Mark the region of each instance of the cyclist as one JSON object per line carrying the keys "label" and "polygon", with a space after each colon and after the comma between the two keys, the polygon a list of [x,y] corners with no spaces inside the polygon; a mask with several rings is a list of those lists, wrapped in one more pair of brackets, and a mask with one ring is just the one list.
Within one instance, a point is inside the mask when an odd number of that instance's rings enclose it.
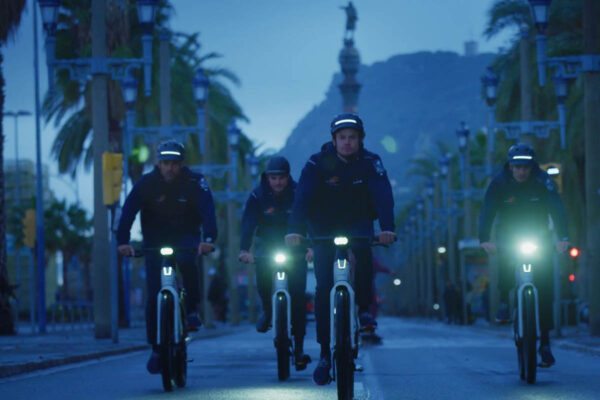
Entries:
{"label": "cyclist", "polygon": [[[272,316],[272,300],[273,270],[270,263],[264,257],[270,257],[276,249],[286,247],[283,238],[287,229],[288,221],[295,194],[296,184],[290,175],[290,164],[284,157],[276,156],[269,160],[265,171],[261,176],[261,182],[251,193],[246,203],[242,219],[240,260],[245,263],[256,263],[256,274],[258,291],[261,298],[263,311],[256,323],[256,331],[264,333],[269,329]],[[309,356],[304,354],[303,350],[306,322],[306,315],[305,292],[306,286],[307,264],[303,256],[291,258],[288,272],[289,290],[291,298],[291,311],[292,333],[294,335],[295,363],[296,370],[305,370],[307,364],[311,361]],[[255,247],[255,253],[260,257],[255,260],[254,254],[249,251],[252,243],[253,234],[256,236]]]}
{"label": "cyclist", "polygon": [[552,235],[549,225],[550,216],[559,239],[554,245],[559,254],[568,249],[567,223],[565,210],[555,185],[545,171],[541,170],[537,162],[532,147],[527,144],[518,143],[510,147],[507,159],[502,172],[493,179],[486,192],[479,223],[479,237],[482,248],[489,254],[498,252],[496,244],[490,241],[491,228],[495,217],[497,221],[496,239],[500,246],[498,254],[498,285],[501,303],[495,320],[500,323],[510,323],[508,303],[509,290],[515,286],[514,262],[511,253],[502,250],[507,242],[515,236],[530,233],[540,240],[539,247],[542,251],[540,264],[541,268],[534,270],[534,280],[538,292],[540,329],[541,333],[539,353],[542,359],[542,366],[548,367],[556,363],[550,348],[549,332],[553,327],[552,305],[553,301],[553,282],[552,257]]}
{"label": "cyclist", "polygon": [[[158,145],[157,152],[158,162],[153,171],[144,175],[135,183],[124,204],[117,232],[118,252],[125,256],[134,256],[134,248],[129,244],[131,227],[137,213],[141,210],[141,223],[144,247],[155,248],[165,246],[198,248],[197,254],[206,254],[214,250],[214,242],[217,236],[217,230],[214,204],[211,192],[204,177],[193,172],[183,165],[185,150],[182,144],[174,140],[168,140]],[[160,358],[156,342],[157,320],[156,298],[161,286],[161,255],[153,251],[145,256],[147,293],[146,304],[146,320],[147,340],[152,346],[152,352],[147,364],[148,371],[152,374],[160,373]],[[186,293],[186,308],[188,312],[188,324],[190,330],[196,330],[201,325],[196,310],[199,299],[199,279],[195,253],[177,252],[176,257],[181,272]]]}
{"label": "cyclist", "polygon": [[[345,113],[334,117],[330,126],[332,141],[323,145],[320,152],[311,156],[303,169],[296,193],[286,241],[290,245],[298,245],[308,228],[316,236],[331,236],[341,232],[353,236],[374,236],[373,221],[378,217],[381,229],[377,239],[386,245],[395,242],[392,190],[385,170],[379,156],[364,149],[363,144],[365,133],[362,121],[357,114]],[[334,244],[316,243],[313,249],[316,281],[315,309],[318,341],[321,347],[320,361],[313,374],[314,381],[320,386],[330,382],[331,355],[330,350],[330,291],[333,285],[333,272],[332,267],[335,255]],[[367,243],[355,242],[351,247],[357,262],[355,280],[356,301],[358,305],[361,329],[372,331],[377,324],[369,312],[372,297],[372,285],[374,277],[371,248]]]}

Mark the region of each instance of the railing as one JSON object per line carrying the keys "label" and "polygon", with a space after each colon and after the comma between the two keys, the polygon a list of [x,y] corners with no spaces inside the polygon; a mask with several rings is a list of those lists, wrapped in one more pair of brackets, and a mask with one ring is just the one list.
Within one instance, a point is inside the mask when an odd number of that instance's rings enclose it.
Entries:
{"label": "railing", "polygon": [[77,301],[56,301],[52,306],[50,322],[51,330],[56,331],[76,330],[89,329],[93,329],[94,325],[93,312],[93,302]]}

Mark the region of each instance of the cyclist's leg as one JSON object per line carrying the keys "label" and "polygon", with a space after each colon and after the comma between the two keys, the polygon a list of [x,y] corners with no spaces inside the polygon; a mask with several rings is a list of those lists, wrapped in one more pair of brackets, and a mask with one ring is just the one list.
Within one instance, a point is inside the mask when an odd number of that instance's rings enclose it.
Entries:
{"label": "cyclist's leg", "polygon": [[549,331],[554,328],[553,313],[554,290],[553,255],[548,251],[543,254],[542,258],[539,262],[539,267],[534,269],[534,283],[538,292],[538,301],[539,319],[541,335],[541,345],[549,345]]}
{"label": "cyclist's leg", "polygon": [[200,297],[200,290],[198,266],[196,261],[197,257],[196,253],[186,252],[180,252],[176,254],[178,268],[182,276],[183,286],[186,292],[185,301],[186,312],[189,314],[197,312],[197,307]]}
{"label": "cyclist's leg", "polygon": [[297,255],[289,272],[289,284],[288,286],[292,302],[292,332],[296,338],[303,338],[305,334],[306,318],[306,299],[305,295],[306,287],[307,263],[301,254]]}
{"label": "cyclist's leg", "polygon": [[263,312],[271,313],[272,304],[273,278],[274,271],[273,270],[268,263],[261,259],[257,259],[255,264],[256,266],[256,280],[257,290],[259,295],[261,299]]}
{"label": "cyclist's leg", "polygon": [[146,305],[146,325],[147,339],[149,344],[156,344],[157,336],[157,296],[161,286],[160,277],[161,279],[161,257],[157,254],[147,253],[145,257],[146,271],[146,284],[147,288]]}
{"label": "cyclist's leg", "polygon": [[369,312],[369,307],[373,299],[373,284],[374,276],[372,258],[372,252],[370,246],[365,243],[360,243],[352,246],[352,251],[354,254],[356,261],[354,285],[356,298],[356,302],[359,308],[359,313]]}
{"label": "cyclist's leg", "polygon": [[329,354],[330,336],[330,291],[333,285],[333,263],[335,255],[335,248],[331,245],[327,243],[319,243],[314,246],[314,263],[316,283],[315,298],[315,314],[317,334],[317,340],[321,346],[321,353]]}

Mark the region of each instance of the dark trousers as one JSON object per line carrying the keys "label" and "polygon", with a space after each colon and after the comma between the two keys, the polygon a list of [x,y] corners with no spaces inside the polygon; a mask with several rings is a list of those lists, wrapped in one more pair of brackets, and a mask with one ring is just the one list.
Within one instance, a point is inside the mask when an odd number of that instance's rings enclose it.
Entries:
{"label": "dark trousers", "polygon": [[[157,322],[157,297],[161,287],[161,277],[162,257],[158,254],[151,253],[146,255],[145,259],[146,265],[146,280],[147,288],[146,311],[146,327],[148,344],[156,344]],[[185,298],[185,305],[187,313],[195,312],[200,295],[198,267],[196,263],[197,255],[189,252],[181,252],[176,254],[177,266],[178,272],[181,276],[186,295]]]}
{"label": "dark trousers", "polygon": [[[304,337],[306,328],[306,299],[305,295],[306,289],[307,269],[307,265],[303,254],[295,254],[292,258],[287,270],[288,280],[288,288],[291,298],[291,313],[292,333],[296,338]],[[269,258],[258,258],[256,261],[256,269],[257,289],[262,301],[263,310],[268,313],[271,313],[272,307],[273,283],[275,271]],[[256,252],[262,256],[268,253],[260,253]]]}
{"label": "dark trousers", "polygon": [[[314,255],[315,275],[317,284],[315,298],[315,311],[317,334],[317,340],[322,346],[330,344],[330,292],[333,286],[333,266],[336,249],[334,245],[324,243],[320,243],[314,246]],[[356,266],[354,269],[354,281],[353,285],[355,293],[355,300],[359,307],[360,312],[367,312],[372,299],[373,293],[373,280],[374,276],[372,260],[372,252],[369,244],[357,244],[351,246],[351,248],[356,260]]]}
{"label": "dark trousers", "polygon": [[[553,319],[554,283],[552,252],[547,248],[551,246],[551,242],[546,248],[532,264],[533,277],[533,281],[538,293],[538,302],[540,329],[542,332],[546,332],[554,328]],[[517,268],[523,268],[513,254],[507,251],[500,251],[498,254],[498,287],[500,294],[500,298],[502,302],[508,302],[508,294],[511,289],[516,287],[516,276]]]}

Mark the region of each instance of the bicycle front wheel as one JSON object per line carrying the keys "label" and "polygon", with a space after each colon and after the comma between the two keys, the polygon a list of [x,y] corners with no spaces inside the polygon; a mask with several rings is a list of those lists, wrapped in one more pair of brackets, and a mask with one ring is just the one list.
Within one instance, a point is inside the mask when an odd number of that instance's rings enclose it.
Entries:
{"label": "bicycle front wheel", "polygon": [[349,292],[343,288],[337,291],[334,298],[335,304],[334,321],[336,332],[335,362],[336,364],[336,380],[337,384],[338,400],[352,400],[354,396],[354,362],[353,351],[351,341],[351,314],[350,310],[351,306]]}
{"label": "bicycle front wheel", "polygon": [[160,324],[161,340],[160,347],[161,371],[163,387],[165,391],[172,391],[174,387],[174,353],[175,349],[174,342],[174,300],[172,294],[168,292],[164,292],[161,297],[160,306],[161,313]]}
{"label": "bicycle front wheel", "polygon": [[523,368],[526,382],[530,384],[535,383],[536,378],[537,360],[536,347],[537,339],[536,318],[535,299],[534,292],[530,286],[523,291],[523,316],[522,314],[523,330],[522,346]]}

